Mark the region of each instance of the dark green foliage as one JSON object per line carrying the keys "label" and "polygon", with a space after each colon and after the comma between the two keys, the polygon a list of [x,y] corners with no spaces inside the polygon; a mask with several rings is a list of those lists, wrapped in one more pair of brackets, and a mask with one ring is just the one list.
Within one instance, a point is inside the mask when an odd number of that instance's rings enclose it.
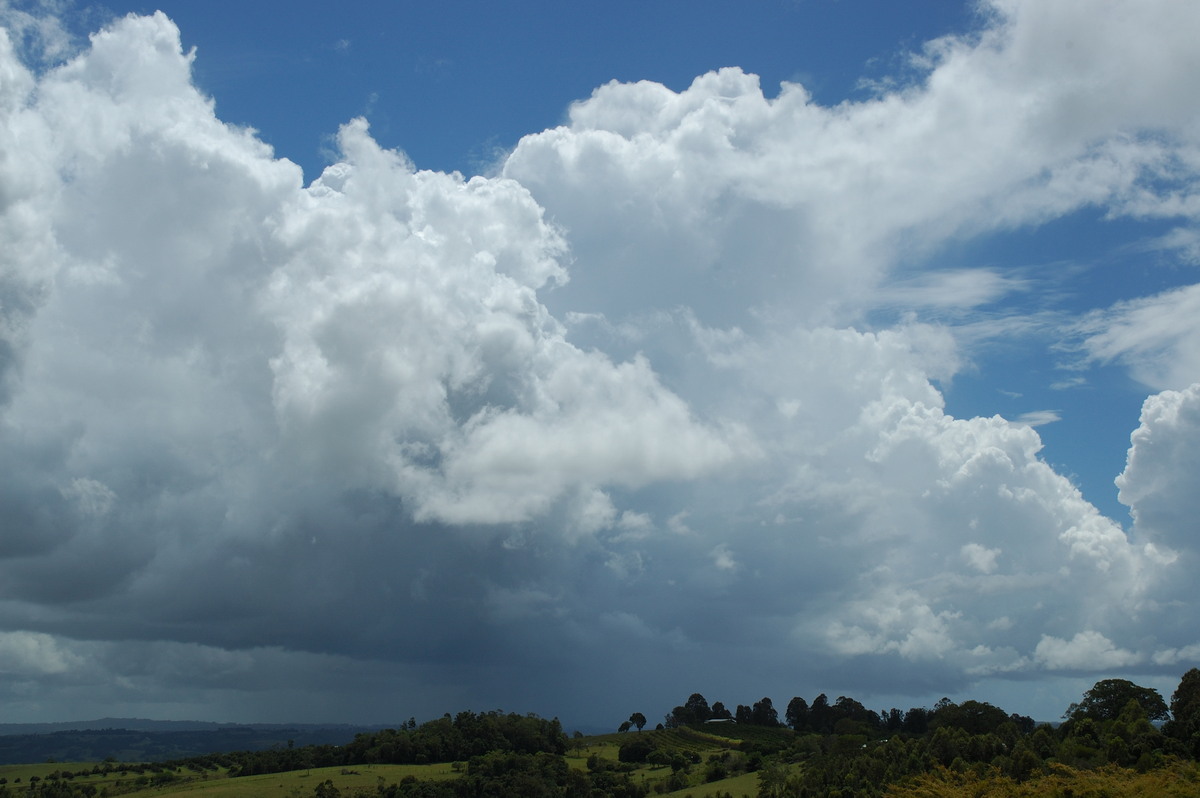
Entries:
{"label": "dark green foliage", "polygon": [[527,754],[508,752],[497,752],[472,758],[468,764],[466,775],[456,783],[458,795],[465,796],[505,798],[518,795],[533,798],[554,798],[562,794],[562,788],[567,785],[569,768],[561,757],[545,753]]}
{"label": "dark green foliage", "polygon": [[[423,782],[409,776],[397,784],[380,785],[376,794],[382,798],[508,798],[512,796],[527,796],[531,798],[591,798],[593,785],[587,776],[568,767],[563,757],[545,753],[525,754],[509,752],[496,752],[472,758],[468,763],[465,774],[457,780],[441,782]],[[606,776],[606,780],[619,787],[619,792],[611,794],[634,795],[626,790],[621,778]]]}
{"label": "dark green foliage", "polygon": [[347,764],[366,764],[375,762],[401,764],[463,760],[497,751],[531,754],[542,752],[562,755],[566,750],[566,737],[557,719],[546,720],[534,715],[461,712],[452,719],[448,715],[415,728],[398,731],[386,730],[372,734],[359,734],[345,749]]}
{"label": "dark green foliage", "polygon": [[840,696],[830,709],[830,713],[836,733],[838,724],[842,723],[843,733],[864,734],[872,734],[880,728],[881,724],[879,715],[852,698]]}
{"label": "dark green foliage", "polygon": [[386,785],[380,785],[377,790],[378,798],[457,798],[457,793],[452,783],[436,781],[421,781],[412,776],[407,776],[398,783]]}
{"label": "dark green foliage", "polygon": [[243,776],[340,765],[377,764],[425,764],[439,762],[464,761],[496,751],[526,754],[545,753],[560,755],[566,752],[567,740],[557,719],[546,720],[534,715],[462,712],[452,719],[449,715],[422,725],[359,734],[346,746],[310,746],[254,752],[240,752],[228,755],[231,775]]}
{"label": "dark green foliage", "polygon": [[1130,767],[1150,767],[1167,753],[1170,741],[1151,724],[1141,703],[1131,698],[1116,718],[1099,720],[1084,716],[1063,725],[1061,732],[1063,738],[1057,752],[1056,760],[1076,768],[1091,769],[1107,764]]}
{"label": "dark green foliage", "polygon": [[930,711],[925,708],[913,708],[904,714],[901,728],[904,733],[915,735],[923,735],[929,730]]}
{"label": "dark green foliage", "polygon": [[808,729],[809,714],[809,707],[807,701],[801,697],[793,697],[786,707],[785,714],[785,722],[789,727],[798,732],[804,731]]}
{"label": "dark green foliage", "polygon": [[809,708],[809,730],[819,734],[827,734],[832,733],[834,719],[830,717],[830,709],[826,695],[822,692],[813,701]]}
{"label": "dark green foliage", "polygon": [[663,784],[663,791],[675,791],[685,789],[690,783],[685,773],[676,770]]}
{"label": "dark green foliage", "polygon": [[1200,757],[1200,669],[1193,668],[1184,674],[1178,687],[1171,697],[1170,709],[1173,719],[1164,726],[1164,732],[1181,743],[1183,753],[1194,758]]}
{"label": "dark green foliage", "polygon": [[649,756],[655,749],[654,745],[647,737],[639,736],[634,739],[620,746],[618,753],[618,761],[625,762],[638,763],[645,762]]}
{"label": "dark green foliage", "polygon": [[334,785],[332,780],[326,780],[316,785],[314,789],[314,798],[340,798],[340,791]]}
{"label": "dark green foliage", "polygon": [[1043,760],[1055,757],[1058,751],[1058,740],[1049,726],[1044,725],[1035,729],[1033,733],[1029,736],[1028,743],[1031,749]]}
{"label": "dark green foliage", "polygon": [[1070,706],[1064,716],[1069,720],[1079,720],[1085,718],[1102,721],[1116,719],[1131,699],[1141,706],[1149,720],[1165,720],[1169,715],[1168,707],[1156,689],[1142,687],[1123,679],[1106,679],[1098,682],[1085,694],[1080,702]]}
{"label": "dark green foliage", "polygon": [[750,722],[755,725],[772,727],[779,726],[778,713],[774,708],[770,698],[764,697],[753,705],[751,712]]}
{"label": "dark green foliage", "polygon": [[712,717],[711,710],[705,697],[698,693],[693,693],[683,705],[675,707],[665,720],[666,729],[675,728],[680,726],[704,723]]}
{"label": "dark green foliage", "polygon": [[1007,757],[1002,772],[1019,782],[1025,781],[1041,770],[1043,763],[1041,758],[1028,746],[1022,743],[1018,745],[1011,757]]}
{"label": "dark green foliage", "polygon": [[[632,765],[617,766],[610,762],[596,757],[590,757],[588,761],[589,773],[587,779],[590,792],[577,793],[581,796],[591,796],[591,798],[604,798],[604,796],[612,796],[616,798],[642,798],[647,792],[643,786],[632,781],[627,771],[633,767]],[[568,791],[567,796],[574,795]],[[572,770],[571,774],[578,773]]]}
{"label": "dark green foliage", "polygon": [[1035,731],[1037,724],[1034,719],[1028,716],[1024,716],[1014,713],[1009,716],[1009,718],[1016,728],[1018,733],[1025,735],[1031,734]]}
{"label": "dark green foliage", "polygon": [[700,740],[704,747],[711,748],[715,738],[728,739],[730,749],[735,749],[747,754],[758,753],[764,755],[771,755],[787,749],[794,743],[796,736],[794,732],[781,726],[770,727],[747,724],[708,724],[702,727],[697,727],[696,731],[704,736]]}
{"label": "dark green foliage", "polygon": [[946,726],[962,729],[970,734],[983,734],[994,732],[1003,725],[1010,722],[1010,718],[1003,710],[988,703],[969,700],[959,704],[950,703],[935,711],[929,721],[930,727],[935,728]]}

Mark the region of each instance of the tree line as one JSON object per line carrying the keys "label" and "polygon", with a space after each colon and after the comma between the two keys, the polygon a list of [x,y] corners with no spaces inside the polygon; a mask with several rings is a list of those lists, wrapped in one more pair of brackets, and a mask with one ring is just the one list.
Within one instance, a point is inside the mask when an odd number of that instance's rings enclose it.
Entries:
{"label": "tree line", "polygon": [[[877,798],[915,783],[931,789],[1005,779],[1011,784],[1082,771],[1101,773],[1108,767],[1131,773],[1178,773],[1178,779],[1200,781],[1200,669],[1186,672],[1168,704],[1157,691],[1120,679],[1102,679],[1067,709],[1056,728],[979,701],[940,701],[932,707],[875,712],[849,697],[792,698],[781,717],[769,698],[730,710],[695,693],[665,716],[657,731],[640,733],[648,721],[637,711],[620,725],[627,731],[636,727],[640,734],[624,736],[617,762],[592,754],[583,767],[571,767],[565,757],[569,742],[558,720],[501,712],[463,712],[418,725],[413,719],[397,728],[358,734],[346,745],[281,746],[272,750],[231,752],[159,764],[124,785],[106,785],[110,795],[136,787],[169,785],[185,767],[199,773],[224,767],[231,777],[334,766],[454,762],[459,778],[427,782],[411,777],[369,791],[380,798],[480,798],[519,795],[535,798],[637,798],[744,773],[756,773],[761,798],[822,796]],[[97,795],[96,785],[82,783],[96,770],[57,774],[21,785],[0,783],[0,797],[68,798]],[[338,798],[340,792],[330,779],[315,785],[314,798]],[[690,742],[725,740],[702,761]],[[106,768],[133,768],[106,762]],[[645,779],[657,769],[663,775]]]}
{"label": "tree line", "polygon": [[[840,695],[832,704],[823,692],[810,703],[802,697],[793,697],[786,707],[783,721],[768,696],[750,705],[738,705],[732,713],[719,700],[710,706],[702,694],[694,693],[682,704],[674,708],[657,728],[671,729],[699,724],[733,721],[737,724],[772,727],[785,726],[799,733],[830,734],[896,732],[923,734],[930,730],[932,720],[936,715],[940,724],[955,722],[975,728],[1011,721],[1026,733],[1031,732],[1036,724],[1032,718],[1015,714],[1009,715],[989,704],[970,700],[958,705],[944,698],[932,709],[917,707],[904,711],[895,708],[879,712],[871,710],[855,699]],[[631,727],[628,720],[617,731],[626,731]]]}
{"label": "tree line", "polygon": [[[697,692],[666,715],[659,729],[700,728],[711,732],[729,725],[791,729],[792,736],[765,749],[752,743],[738,747],[749,756],[734,760],[738,767],[759,772],[760,796],[840,796],[844,798],[875,798],[892,786],[944,771],[967,781],[997,778],[1018,782],[1068,769],[1091,771],[1112,766],[1147,773],[1190,759],[1188,778],[1200,778],[1193,760],[1200,759],[1200,668],[1186,672],[1168,704],[1157,691],[1120,679],[1101,680],[1067,708],[1058,727],[1005,711],[986,702],[941,700],[932,707],[875,712],[844,695],[831,703],[823,693],[810,702],[798,696],[789,701],[782,722],[768,697],[729,713],[720,701],[711,705]],[[724,778],[729,769],[711,761],[706,773]],[[654,755],[653,746],[641,745],[637,753],[645,759]],[[728,733],[754,740],[752,735],[730,729]]]}

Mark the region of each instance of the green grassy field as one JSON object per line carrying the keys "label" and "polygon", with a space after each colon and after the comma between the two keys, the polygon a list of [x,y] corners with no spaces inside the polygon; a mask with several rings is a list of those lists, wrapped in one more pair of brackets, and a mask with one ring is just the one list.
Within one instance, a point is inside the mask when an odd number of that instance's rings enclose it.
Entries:
{"label": "green grassy field", "polygon": [[746,773],[734,777],[693,786],[666,794],[667,798],[685,798],[690,795],[694,798],[711,798],[712,796],[729,794],[737,798],[753,798],[759,794],[759,781],[757,773]]}
{"label": "green grassy field", "polygon": [[178,784],[153,787],[125,794],[131,798],[162,798],[166,796],[186,796],[190,798],[283,798],[294,796],[311,796],[316,786],[328,780],[345,796],[360,792],[372,794],[381,780],[386,784],[398,782],[410,775],[422,780],[437,780],[455,778],[459,775],[450,764],[430,765],[362,765],[345,768],[339,767],[317,768],[280,773],[231,778],[224,776]]}
{"label": "green grassy field", "polygon": [[27,782],[30,777],[35,776],[39,778],[44,778],[54,772],[66,771],[75,772],[82,770],[91,770],[97,763],[85,762],[87,763],[49,763],[14,765],[0,765],[0,778],[6,778],[9,784],[13,783],[15,778],[21,778],[23,782]]}
{"label": "green grassy field", "polygon": [[[575,768],[586,770],[588,757],[595,755],[606,761],[617,762],[620,745],[643,735],[659,749],[680,753],[698,761],[690,766],[689,787],[665,794],[676,798],[705,798],[716,795],[757,796],[759,788],[758,773],[743,773],[711,782],[705,782],[705,773],[710,757],[730,756],[735,760],[742,755],[736,752],[743,742],[754,744],[778,744],[792,740],[792,731],[731,725],[697,729],[685,728],[601,735],[585,738],[582,746],[568,754],[568,762]],[[671,767],[644,765],[632,771],[630,777],[651,787],[671,776]]]}
{"label": "green grassy field", "polygon": [[[82,762],[73,762],[59,763],[49,763],[10,765],[0,765],[0,783],[13,790],[25,787],[35,781],[53,780],[67,774],[74,774],[89,770],[88,775],[72,775],[71,782],[75,784],[91,784],[99,790],[106,787],[113,791],[131,789],[140,775],[128,769],[123,775],[119,769],[125,766],[112,763],[112,767],[118,769],[108,774],[90,774],[91,770],[96,767],[104,767],[106,763]],[[186,771],[190,775],[199,777],[193,771]],[[152,775],[146,774],[147,783]]]}
{"label": "green grassy field", "polygon": [[[178,796],[222,798],[226,796],[247,796],[251,798],[276,798],[312,795],[316,785],[328,779],[344,794],[373,791],[381,779],[386,783],[398,782],[409,775],[425,781],[455,778],[459,775],[450,763],[427,765],[363,765],[346,768],[333,767],[233,778],[223,769],[201,773],[185,769],[163,771],[176,777],[169,783],[154,785],[156,773],[138,774],[130,770],[123,775],[118,771],[105,775],[74,776],[72,784],[91,784],[99,790],[108,788],[111,793],[136,798]],[[56,773],[90,770],[96,763],[45,763],[41,764],[0,766],[0,777],[10,789],[17,789],[30,784],[33,779],[44,780]]]}
{"label": "green grassy field", "polygon": [[[107,774],[90,774],[96,763],[46,763],[33,765],[0,766],[0,778],[10,789],[28,786],[31,780],[62,778],[64,773],[89,773],[72,777],[72,784],[89,784],[112,795],[133,798],[168,798],[173,795],[195,798],[300,798],[313,795],[316,786],[328,780],[345,796],[374,794],[378,784],[393,784],[409,776],[425,781],[458,778],[463,764],[399,765],[364,765],[322,768],[231,778],[225,769],[204,771],[182,768],[137,773],[136,766],[112,764],[114,771]],[[662,751],[683,755],[690,761],[689,787],[667,795],[698,798],[722,794],[754,796],[759,791],[757,774],[747,773],[706,783],[706,770],[710,757],[722,757],[732,762],[745,755],[736,750],[744,737],[755,737],[754,730],[722,728],[718,734],[699,729],[677,729],[601,735],[576,740],[564,758],[570,767],[586,772],[591,757],[617,765],[620,746],[641,736]],[[629,772],[630,777],[652,789],[657,783],[666,781],[672,774],[671,766],[643,764]]]}

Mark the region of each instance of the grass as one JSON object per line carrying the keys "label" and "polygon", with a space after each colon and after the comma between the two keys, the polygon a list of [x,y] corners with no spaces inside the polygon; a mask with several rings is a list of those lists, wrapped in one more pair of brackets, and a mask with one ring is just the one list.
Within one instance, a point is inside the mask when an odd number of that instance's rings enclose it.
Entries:
{"label": "grass", "polygon": [[146,789],[126,794],[126,798],[165,798],[169,796],[185,796],[189,798],[290,798],[294,796],[312,796],[315,786],[328,780],[345,795],[361,792],[372,793],[381,778],[384,783],[399,782],[408,775],[423,780],[441,780],[459,777],[450,764],[428,765],[360,765],[349,767],[330,767],[233,778],[220,778]]}
{"label": "grass", "polygon": [[[381,777],[385,783],[398,782],[410,775],[425,781],[455,778],[460,774],[448,763],[426,765],[358,765],[350,767],[333,767],[233,778],[223,769],[200,773],[184,768],[172,771],[178,780],[155,786],[153,773],[138,774],[131,770],[122,775],[119,771],[104,775],[74,776],[72,784],[92,784],[99,791],[106,787],[116,795],[132,798],[165,798],[169,796],[186,796],[190,798],[290,798],[294,796],[311,796],[316,785],[328,779],[345,795],[361,792],[373,793]],[[26,787],[33,778],[44,780],[53,773],[88,771],[97,763],[42,763],[0,766],[0,776],[11,790]]]}
{"label": "grass", "polygon": [[670,798],[684,798],[688,796],[695,798],[710,798],[719,794],[729,794],[737,798],[744,796],[751,798],[758,795],[759,789],[758,773],[745,773],[733,777],[686,788],[681,790],[664,794]]}
{"label": "grass", "polygon": [[[105,786],[115,787],[119,784],[132,785],[140,775],[130,770],[123,775],[118,769],[126,766],[122,764],[111,763],[118,771],[105,774],[91,774],[91,770],[98,765],[102,767],[106,763],[82,762],[48,762],[33,764],[0,765],[0,778],[11,790],[27,786],[32,779],[47,780],[50,776],[65,773],[77,773],[87,770],[86,774],[74,776],[70,783],[94,785],[99,790]],[[199,776],[191,771],[185,771],[190,775]]]}
{"label": "grass", "polygon": [[[119,769],[126,765],[113,764],[117,771],[109,774],[81,775],[73,778],[73,784],[92,784],[99,791],[107,787],[111,794],[133,798],[168,798],[179,795],[188,798],[305,798],[312,795],[315,787],[328,779],[345,796],[374,793],[378,783],[392,784],[410,776],[423,780],[452,779],[461,774],[451,763],[425,765],[363,765],[323,768],[232,778],[225,769],[198,772],[184,768],[176,770],[165,769],[164,774],[175,776],[172,782],[155,785],[156,774],[149,770],[141,774],[131,769],[122,774]],[[580,747],[568,749],[565,760],[571,768],[586,772],[588,759],[592,756],[617,764],[620,746],[641,734],[661,750],[700,760],[690,768],[692,785],[669,796],[701,798],[722,794],[756,796],[759,787],[756,773],[747,773],[708,783],[701,783],[708,757],[726,753],[740,758],[736,750],[743,738],[756,736],[748,729],[721,728],[717,734],[704,729],[680,728],[593,736],[579,741]],[[44,780],[54,773],[90,771],[96,763],[43,763],[39,764],[0,766],[0,777],[5,779],[10,789],[27,786],[32,777]],[[672,775],[670,766],[644,764],[629,772],[630,777],[651,787]]]}
{"label": "grass", "polygon": [[71,772],[77,772],[81,770],[91,770],[96,763],[89,762],[77,763],[50,763],[7,765],[0,765],[0,777],[7,779],[9,784],[13,783],[15,778],[21,778],[23,783],[27,782],[30,777],[35,776],[42,779],[54,772],[64,771]]}

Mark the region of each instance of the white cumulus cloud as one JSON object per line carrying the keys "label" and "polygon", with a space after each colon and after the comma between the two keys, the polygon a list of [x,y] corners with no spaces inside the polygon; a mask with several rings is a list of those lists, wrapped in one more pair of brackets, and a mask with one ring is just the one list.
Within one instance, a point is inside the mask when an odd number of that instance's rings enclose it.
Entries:
{"label": "white cumulus cloud", "polygon": [[1194,221],[1198,9],[1187,3],[995,2],[973,33],[930,43],[911,82],[868,100],[823,108],[797,83],[768,98],[754,75],[734,66],[699,76],[680,93],[651,82],[608,83],[571,107],[564,125],[525,136],[490,178],[428,172],[374,141],[365,120],[347,120],[332,164],[309,185],[250,130],[226,124],[195,84],[176,26],[162,14],[118,19],[57,68],[34,67],[0,34],[0,378],[0,666],[26,679],[57,678],[122,701],[138,690],[160,701],[184,684],[186,707],[204,706],[205,696],[256,695],[263,711],[293,707],[298,689],[269,684],[283,671],[312,693],[331,672],[355,713],[378,712],[377,692],[390,683],[396,707],[422,684],[431,710],[540,700],[584,704],[590,682],[677,691],[682,674],[724,685],[744,678],[746,652],[760,654],[762,689],[798,689],[796,679],[870,693],[886,670],[889,694],[957,690],[985,678],[1032,678],[1042,672],[1175,667],[1195,654],[1192,585],[1200,395],[1192,384],[1191,288],[1102,310],[1082,326],[1096,359],[1148,363],[1140,376],[1163,392],[1147,398],[1119,486],[1136,522],[1129,530],[1101,514],[1044,459],[1037,426],[1057,416],[955,418],[938,389],[971,364],[970,337],[954,326],[970,311],[1028,290],[1029,280],[986,269],[920,272],[921,257],[977,235],[1039,224],[1089,207],[1118,218]]}
{"label": "white cumulus cloud", "polygon": [[1092,672],[1125,667],[1137,663],[1142,659],[1141,655],[1118,647],[1103,635],[1091,629],[1076,634],[1070,641],[1046,635],[1037,645],[1034,655],[1039,664],[1051,670],[1082,670]]}

